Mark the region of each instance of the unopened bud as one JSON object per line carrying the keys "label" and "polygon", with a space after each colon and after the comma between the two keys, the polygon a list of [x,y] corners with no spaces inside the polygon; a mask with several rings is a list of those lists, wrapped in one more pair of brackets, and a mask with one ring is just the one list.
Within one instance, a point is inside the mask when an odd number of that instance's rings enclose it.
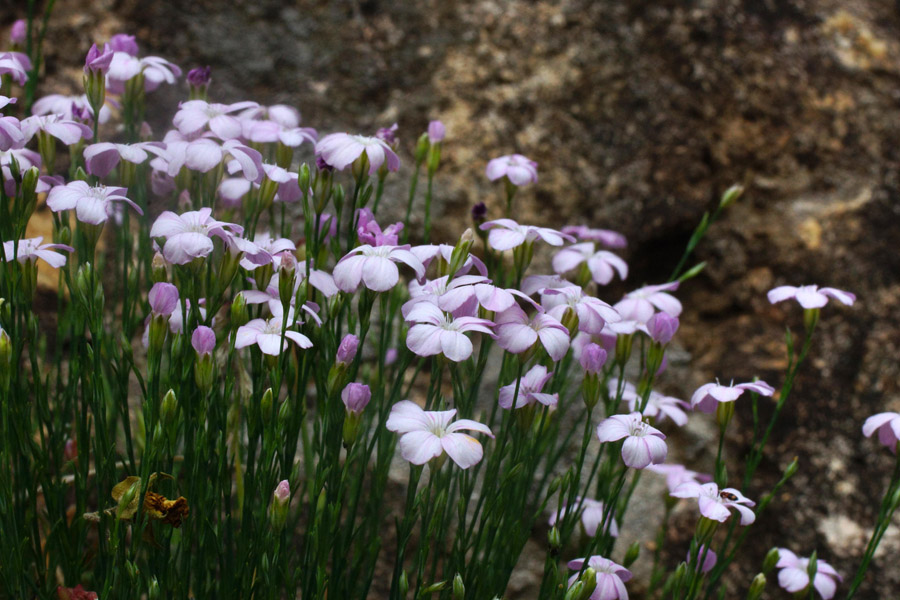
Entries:
{"label": "unopened bud", "polygon": [[171,388],[164,396],[161,406],[161,419],[166,426],[170,426],[174,422],[177,415],[177,400],[174,392]]}
{"label": "unopened bud", "polygon": [[548,536],[548,543],[552,551],[558,551],[561,546],[561,537],[558,528],[555,526],[550,529]]}
{"label": "unopened bud", "polygon": [[622,565],[627,568],[636,561],[639,556],[641,547],[639,541],[636,541],[630,545],[625,554]]}
{"label": "unopened bud", "polygon": [[270,523],[274,531],[281,531],[286,523],[289,508],[291,491],[288,480],[282,480],[277,486],[273,493],[272,502],[270,510]]}
{"label": "unopened bud", "polygon": [[753,579],[747,595],[747,600],[758,600],[761,598],[767,582],[766,576],[762,573],[758,573]]}
{"label": "unopened bud", "polygon": [[736,201],[743,193],[745,188],[741,185],[737,184],[728,188],[722,195],[720,199],[720,208],[725,209]]}
{"label": "unopened bud", "polygon": [[669,343],[673,337],[679,326],[679,319],[664,312],[657,312],[646,323],[647,330],[652,340],[658,344],[665,345]]}
{"label": "unopened bud", "polygon": [[272,416],[272,411],[274,399],[272,388],[267,388],[263,394],[260,403],[260,411],[264,422],[269,423]]}
{"label": "unopened bud", "polygon": [[587,600],[590,598],[597,586],[597,577],[595,569],[592,567],[588,567],[581,576],[580,580],[584,585],[580,598],[580,600]]}
{"label": "unopened bud", "polygon": [[452,596],[453,600],[465,600],[465,586],[461,576],[458,572],[453,579]]}
{"label": "unopened bud", "polygon": [[408,594],[409,587],[407,571],[402,570],[399,582],[399,594],[401,599],[405,599]]}
{"label": "unopened bud", "polygon": [[341,364],[347,367],[353,361],[357,353],[360,340],[355,334],[347,334],[342,340],[338,348],[336,355],[336,362]]}
{"label": "unopened bud", "polygon": [[248,319],[247,313],[246,302],[243,294],[238,294],[232,302],[230,313],[231,326],[235,331],[241,326],[247,323]]}
{"label": "unopened bud", "polygon": [[427,133],[423,133],[418,140],[414,152],[414,159],[417,165],[420,165],[425,159],[430,145],[428,135]]}
{"label": "unopened bud", "polygon": [[156,576],[153,576],[150,583],[148,591],[148,600],[159,600],[161,596],[160,588]]}
{"label": "unopened bud", "polygon": [[162,282],[154,284],[148,295],[148,300],[153,314],[168,317],[173,313],[177,306],[179,301],[179,291],[173,284]]}
{"label": "unopened bud", "polygon": [[774,547],[769,550],[764,559],[762,569],[762,574],[768,574],[775,568],[780,557],[779,553],[779,549],[776,547]]}
{"label": "unopened bud", "polygon": [[579,580],[574,583],[568,590],[563,600],[581,600],[583,595],[582,593],[584,589],[584,584]]}
{"label": "unopened bud", "polygon": [[159,251],[155,252],[151,262],[151,279],[156,283],[167,281],[168,276],[167,271],[167,264],[162,254]]}

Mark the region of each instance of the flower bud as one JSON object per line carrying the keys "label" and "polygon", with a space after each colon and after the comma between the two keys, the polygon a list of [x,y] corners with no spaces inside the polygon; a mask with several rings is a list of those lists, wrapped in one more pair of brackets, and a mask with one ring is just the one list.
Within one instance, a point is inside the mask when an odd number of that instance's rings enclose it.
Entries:
{"label": "flower bud", "polygon": [[194,331],[192,335],[191,342],[192,346],[198,355],[211,354],[215,348],[216,342],[215,332],[210,328],[206,326],[198,326]]}
{"label": "flower bud", "polygon": [[548,533],[548,543],[551,550],[555,552],[559,550],[561,546],[561,537],[558,528],[555,526],[550,529]]}
{"label": "flower bud", "polygon": [[625,554],[622,565],[627,568],[636,561],[639,556],[640,552],[640,541],[636,541],[630,545]]}
{"label": "flower bud", "polygon": [[282,480],[277,486],[273,493],[272,502],[270,510],[270,523],[273,529],[277,532],[282,530],[286,522],[289,508],[291,492],[288,480]]}
{"label": "flower bud", "polygon": [[294,292],[294,285],[297,266],[297,260],[293,253],[289,251],[279,252],[280,263],[278,269],[279,276],[278,283],[279,297],[283,306],[288,306],[293,298]]}
{"label": "flower bud", "polygon": [[725,209],[736,201],[743,193],[745,188],[739,183],[728,188],[722,195],[720,199],[720,209]]}
{"label": "flower bud", "polygon": [[170,426],[175,421],[177,414],[177,400],[174,392],[171,388],[165,395],[161,404],[160,415],[163,422],[166,426]]}
{"label": "flower bud", "polygon": [[649,334],[653,341],[661,345],[665,345],[669,343],[673,337],[679,326],[679,320],[665,312],[657,312],[647,321],[646,326]]}
{"label": "flower bud", "polygon": [[88,102],[95,115],[99,115],[102,106],[105,100],[106,91],[105,82],[106,74],[109,70],[114,54],[109,45],[105,44],[102,52],[94,43],[86,56],[84,67],[83,83]]}
{"label": "flower bud", "polygon": [[779,553],[779,549],[776,547],[772,547],[768,552],[765,557],[763,562],[762,573],[767,574],[771,572],[775,567],[780,557]]}
{"label": "flower bud", "polygon": [[26,47],[27,39],[27,25],[25,19],[19,19],[14,22],[10,31],[10,42],[15,46],[22,48]]}
{"label": "flower bud", "polygon": [[461,576],[458,572],[453,579],[452,592],[452,596],[453,600],[465,600],[465,586]]}
{"label": "flower bud", "polygon": [[151,580],[150,585],[148,591],[148,600],[159,600],[161,596],[160,588],[156,576],[153,576]]}
{"label": "flower bud", "polygon": [[402,600],[404,600],[408,594],[409,587],[408,578],[407,572],[403,569],[400,576],[399,585],[399,595]]}
{"label": "flower bud", "polygon": [[193,68],[188,72],[186,78],[189,85],[190,95],[191,100],[197,99],[206,100],[208,96],[208,89],[211,78],[211,66]]}
{"label": "flower bud", "polygon": [[337,351],[336,358],[336,362],[348,367],[356,356],[359,344],[359,338],[353,334],[346,334],[342,340]]}
{"label": "flower bud", "polygon": [[425,159],[430,145],[428,135],[427,133],[423,133],[418,140],[414,152],[414,158],[416,165],[420,165]]}
{"label": "flower bud", "polygon": [[467,228],[461,236],[459,241],[452,251],[451,256],[448,275],[451,279],[462,267],[468,258],[475,239],[475,235],[471,228]]}
{"label": "flower bud", "polygon": [[747,600],[758,600],[761,598],[767,582],[766,576],[762,573],[758,573],[753,579],[748,592]]}
{"label": "flower bud", "polygon": [[153,285],[148,295],[149,304],[154,315],[169,317],[178,305],[179,297],[179,291],[173,284],[160,282]]}
{"label": "flower bud", "polygon": [[63,451],[63,456],[66,461],[75,461],[78,456],[78,452],[77,441],[71,438],[66,440]]}
{"label": "flower bud", "polygon": [[606,362],[608,356],[606,351],[600,345],[593,343],[588,343],[583,347],[579,360],[582,367],[586,373],[598,375]]}
{"label": "flower bud", "polygon": [[348,412],[359,414],[364,410],[371,398],[371,392],[368,385],[353,382],[347,385],[341,393],[341,398]]}
{"label": "flower bud", "polygon": [[[715,565],[717,561],[717,557],[716,553],[705,545],[699,546],[697,557],[697,561],[703,560],[701,568],[701,573],[708,573]],[[690,552],[688,554],[687,560],[690,561],[691,557]]]}
{"label": "flower bud", "polygon": [[272,411],[274,400],[274,396],[272,388],[267,388],[263,394],[260,403],[260,410],[263,420],[267,425],[270,421],[272,416]]}
{"label": "flower bud", "polygon": [[5,388],[6,382],[10,379],[11,367],[12,346],[10,337],[4,329],[0,326],[0,389]]}
{"label": "flower bud", "polygon": [[427,133],[428,139],[431,144],[438,144],[444,140],[446,133],[446,129],[443,123],[439,120],[434,120],[429,122]]}
{"label": "flower bud", "polygon": [[230,312],[230,319],[232,327],[236,332],[237,328],[247,323],[248,319],[247,313],[246,302],[243,294],[238,294],[232,302]]}
{"label": "flower bud", "polygon": [[155,252],[151,262],[151,278],[155,283],[164,282],[168,279],[167,269],[167,264],[162,254],[159,251]]}
{"label": "flower bud", "polygon": [[473,223],[476,228],[476,233],[483,238],[488,234],[479,228],[486,220],[487,212],[487,208],[484,202],[480,202],[474,205],[473,205],[470,212]]}
{"label": "flower bud", "polygon": [[590,598],[597,586],[596,572],[593,567],[588,567],[581,576],[580,580],[584,586],[579,600],[587,600]]}
{"label": "flower bud", "polygon": [[584,585],[581,581],[576,581],[568,590],[563,600],[581,600],[583,595]]}

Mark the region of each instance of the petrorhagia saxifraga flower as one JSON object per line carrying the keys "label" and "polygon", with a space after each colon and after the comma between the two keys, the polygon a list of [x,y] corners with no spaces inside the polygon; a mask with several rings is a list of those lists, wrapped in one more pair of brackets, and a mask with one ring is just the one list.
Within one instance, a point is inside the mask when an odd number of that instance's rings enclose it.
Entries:
{"label": "petrorhagia saxifraga flower", "polygon": [[493,437],[489,426],[467,419],[462,419],[452,422],[457,409],[445,411],[426,411],[408,399],[393,405],[386,424],[387,429],[401,435],[400,448],[402,457],[415,465],[422,465],[446,453],[461,469],[467,469],[479,462],[483,455],[483,448],[475,438],[460,432],[465,430],[474,431]]}

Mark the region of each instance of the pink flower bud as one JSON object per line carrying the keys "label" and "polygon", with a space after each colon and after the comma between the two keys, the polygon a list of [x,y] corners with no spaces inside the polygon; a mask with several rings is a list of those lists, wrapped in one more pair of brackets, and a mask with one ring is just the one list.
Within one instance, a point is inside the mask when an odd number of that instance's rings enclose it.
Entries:
{"label": "pink flower bud", "polygon": [[664,345],[669,343],[677,330],[679,326],[679,319],[664,312],[658,312],[649,319],[646,324],[647,330],[651,338],[656,342]]}
{"label": "pink flower bud", "polygon": [[353,334],[347,334],[342,340],[336,354],[336,362],[345,366],[354,360],[359,346],[359,338]]}
{"label": "pink flower bud", "polygon": [[13,23],[10,32],[10,40],[14,45],[23,46],[26,44],[27,28],[25,20],[19,19]]}
{"label": "pink flower bud", "polygon": [[350,383],[344,389],[341,394],[341,398],[348,411],[356,414],[360,414],[368,404],[371,398],[371,393],[370,389],[367,385],[358,383]]}
{"label": "pink flower bud", "polygon": [[198,87],[205,86],[209,84],[211,77],[211,68],[208,66],[191,69],[187,74],[186,79],[191,86]]}
{"label": "pink flower bud", "polygon": [[598,374],[607,360],[607,352],[600,345],[593,343],[588,343],[582,350],[580,358],[580,362],[583,368],[587,373]]}
{"label": "pink flower bud", "polygon": [[431,144],[436,144],[441,142],[444,140],[446,133],[446,129],[443,123],[438,120],[433,120],[428,124],[427,134]]}
{"label": "pink flower bud", "polygon": [[120,33],[112,36],[109,42],[109,45],[113,52],[123,52],[132,56],[137,56],[139,50],[134,36],[122,33]]}
{"label": "pink flower bud", "polygon": [[388,348],[386,352],[385,351],[385,356],[384,360],[386,365],[390,365],[394,363],[397,359],[399,355],[397,348]]}
{"label": "pink flower bud", "polygon": [[210,354],[213,352],[216,342],[216,337],[214,332],[211,328],[204,326],[198,326],[194,331],[192,335],[191,342],[192,346],[199,355]]}
{"label": "pink flower bud", "polygon": [[77,457],[78,453],[77,442],[73,439],[69,439],[65,442],[64,449],[64,456],[65,460],[70,461],[74,461]]}
{"label": "pink flower bud", "polygon": [[86,56],[84,67],[84,73],[98,72],[107,73],[113,58],[113,52],[109,44],[105,44],[102,50],[98,48],[96,44],[93,44]]}
{"label": "pink flower bud", "polygon": [[179,299],[179,293],[177,288],[171,283],[160,282],[153,285],[149,293],[148,297],[151,309],[155,315],[169,316],[176,309]]}
{"label": "pink flower bud", "polygon": [[273,499],[276,504],[284,506],[289,500],[291,494],[289,480],[282,480],[275,489],[273,493]]}

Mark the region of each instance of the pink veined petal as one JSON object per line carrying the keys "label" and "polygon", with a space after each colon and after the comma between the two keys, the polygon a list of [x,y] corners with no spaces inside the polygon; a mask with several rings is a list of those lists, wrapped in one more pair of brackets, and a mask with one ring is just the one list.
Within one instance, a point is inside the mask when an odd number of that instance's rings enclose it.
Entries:
{"label": "pink veined petal", "polygon": [[218,115],[209,120],[209,129],[222,140],[227,140],[240,137],[242,132],[242,126],[240,121],[234,117],[229,115]]}
{"label": "pink veined petal", "polygon": [[288,330],[285,333],[285,337],[295,342],[299,346],[304,349],[307,349],[313,346],[312,341],[306,336],[296,331]]}
{"label": "pink veined petal", "polygon": [[891,421],[890,423],[882,427],[878,431],[879,442],[889,448],[892,452],[896,452],[896,443],[900,438],[894,430],[892,426],[896,421]]}
{"label": "pink veined petal", "polygon": [[667,455],[667,445],[663,439],[654,435],[643,436],[650,453],[650,460],[651,464],[660,464],[664,463]]}
{"label": "pink veined petal", "polygon": [[549,228],[535,228],[540,238],[547,243],[553,246],[562,246],[565,241],[575,242],[576,241],[572,237]]}
{"label": "pink veined petal", "polygon": [[412,463],[418,465],[423,465],[431,459],[441,455],[443,451],[441,439],[429,431],[412,431],[403,435],[400,439],[399,445],[403,458]]}
{"label": "pink veined petal", "polygon": [[333,272],[334,283],[341,291],[349,293],[355,292],[359,286],[363,275],[363,267],[367,257],[357,255],[353,255],[342,258],[335,266]]}
{"label": "pink veined petal", "polygon": [[749,525],[755,522],[756,516],[753,510],[747,507],[740,504],[731,504],[731,506],[737,510],[741,515],[741,519],[740,523],[744,526]]}
{"label": "pink veined petal", "polygon": [[719,402],[732,402],[737,400],[743,393],[744,388],[736,387],[732,387],[720,385],[714,385],[709,388],[707,393]]}
{"label": "pink veined petal", "polygon": [[441,331],[439,338],[443,355],[448,359],[454,362],[460,362],[467,359],[473,353],[473,346],[471,342],[463,333],[456,331]]}
{"label": "pink veined petal", "polygon": [[380,256],[367,256],[363,262],[362,271],[362,279],[368,289],[378,292],[382,292],[390,290],[396,285],[399,280],[399,272],[396,265],[388,258]]}
{"label": "pink veined petal", "polygon": [[774,393],[775,389],[764,381],[758,380],[759,381],[745,383],[734,386],[736,388],[744,389],[765,396],[770,396]]}
{"label": "pink veined petal", "polygon": [[798,592],[806,588],[809,583],[809,575],[804,571],[795,567],[789,567],[781,570],[778,575],[779,586],[791,593]]}
{"label": "pink veined petal", "polygon": [[204,109],[200,106],[187,106],[191,103],[183,103],[181,109],[175,115],[173,119],[173,123],[178,130],[183,134],[188,135],[199,131],[210,121]]}
{"label": "pink veined petal", "polygon": [[369,175],[374,175],[385,161],[385,152],[383,147],[379,144],[374,144],[366,147],[365,152],[369,161]]}
{"label": "pink veined petal", "polygon": [[672,316],[676,317],[680,315],[682,311],[682,304],[674,297],[665,293],[658,293],[651,295],[648,299],[648,301],[662,311],[667,313]]}
{"label": "pink veined petal", "polygon": [[821,560],[817,560],[817,573],[831,576],[835,578],[839,581],[843,581],[843,579],[834,568],[834,567],[825,561]]}
{"label": "pink veined petal", "polygon": [[647,443],[647,438],[630,436],[625,439],[623,444],[621,454],[624,462],[627,466],[638,469],[642,469],[649,465],[652,460],[650,450]]}
{"label": "pink veined petal", "polygon": [[827,287],[819,289],[820,293],[834,298],[842,303],[846,305],[853,305],[856,299],[855,295],[851,293],[833,288]]}
{"label": "pink veined petal", "polygon": [[54,268],[59,268],[65,265],[67,261],[67,257],[59,253],[48,250],[37,250],[34,254],[45,261],[49,265]]}
{"label": "pink veined petal", "polygon": [[62,186],[56,186],[52,188],[48,194],[46,204],[52,211],[57,212],[64,210],[70,210],[76,207],[79,199],[85,195],[86,191],[78,189],[73,189],[72,184]]}
{"label": "pink veined petal", "polygon": [[167,261],[174,264],[186,264],[195,258],[208,256],[213,251],[214,247],[212,240],[201,233],[191,231],[172,236],[167,240],[163,248],[163,254]]}
{"label": "pink veined petal", "polygon": [[465,430],[474,431],[485,434],[494,439],[494,436],[489,427],[486,425],[470,419],[458,419],[445,428],[447,432],[455,432]]}
{"label": "pink veined petal", "polygon": [[540,403],[546,406],[556,406],[558,403],[558,395],[538,392],[534,392],[530,395]]}
{"label": "pink veined petal", "polygon": [[120,159],[119,151],[115,144],[106,142],[91,145],[84,148],[83,153],[87,170],[89,174],[102,178],[106,176],[118,163]]}
{"label": "pink veined petal", "polygon": [[419,356],[432,356],[441,353],[441,329],[433,325],[427,324],[417,324],[410,328],[406,341],[408,349]]}
{"label": "pink veined petal", "polygon": [[687,481],[680,484],[680,485],[670,492],[670,496],[681,498],[697,498],[701,495],[703,488],[701,484],[691,481]]}
{"label": "pink veined petal", "polygon": [[106,221],[108,217],[107,208],[109,203],[100,199],[88,196],[81,197],[76,206],[76,215],[78,220],[82,222],[97,225]]}
{"label": "pink veined petal", "polygon": [[526,325],[522,325],[517,323],[508,323],[506,324],[500,324],[497,328],[497,344],[502,348],[514,354],[518,354],[526,351],[537,341],[538,337],[537,333],[532,329]]}
{"label": "pink veined petal", "polygon": [[489,180],[494,181],[502,177],[506,174],[507,170],[506,168],[507,164],[505,157],[501,158],[493,159],[489,161],[486,167],[486,176]]}
{"label": "pink veined petal", "polygon": [[262,160],[261,154],[257,151],[234,140],[228,140],[223,145],[223,150],[229,153],[232,158],[238,163],[245,178],[260,184],[263,175]]}
{"label": "pink veined petal", "polygon": [[778,548],[778,554],[779,558],[775,568],[794,567],[799,567],[799,558],[790,550],[783,548]]}
{"label": "pink veined petal", "polygon": [[561,360],[565,355],[569,346],[569,335],[567,331],[555,328],[546,327],[539,330],[537,334],[550,357],[555,361]]}
{"label": "pink veined petal", "polygon": [[573,269],[586,260],[584,254],[573,249],[573,247],[563,249],[556,253],[552,260],[552,266],[555,272],[560,274]]}
{"label": "pink veined petal", "polygon": [[499,251],[504,251],[512,249],[520,245],[525,242],[526,238],[525,234],[519,231],[508,230],[500,228],[496,228],[491,230],[489,234],[489,243],[492,248]]}
{"label": "pink veined petal", "polygon": [[610,264],[606,261],[600,260],[588,259],[588,267],[591,273],[592,280],[601,285],[605,285],[611,282],[614,276],[614,272]]}
{"label": "pink veined petal", "polygon": [[485,309],[497,312],[502,312],[512,307],[515,302],[513,295],[508,291],[489,284],[475,284],[474,288],[476,296],[479,302]]}
{"label": "pink veined petal", "polygon": [[425,275],[425,268],[421,261],[410,251],[404,248],[395,248],[390,253],[390,258],[402,262],[413,269],[415,271],[417,279],[422,279]]}
{"label": "pink veined petal", "polygon": [[444,315],[440,308],[432,303],[424,300],[415,303],[408,311],[405,320],[412,322],[420,322],[429,323],[433,325],[438,325],[444,321]]}
{"label": "pink veined petal", "polygon": [[[498,404],[503,408],[508,410],[512,408],[515,394],[515,383],[501,387],[498,394]],[[516,404],[516,408],[524,406],[526,402],[524,400],[521,388],[520,389]]]}
{"label": "pink veined petal", "polygon": [[795,296],[799,304],[805,309],[820,308],[827,304],[827,297],[819,292],[815,286],[802,286],[797,291]]}
{"label": "pink veined petal", "polygon": [[257,337],[256,342],[262,352],[268,355],[277,356],[281,353],[283,346],[281,336],[277,334],[261,333]]}
{"label": "pink veined petal", "polygon": [[624,421],[626,417],[617,418],[614,416],[606,419],[599,424],[596,431],[599,441],[604,442],[610,442],[619,440],[629,435],[629,429]]}
{"label": "pink veined petal", "polygon": [[794,286],[780,286],[770,290],[767,294],[767,298],[771,304],[774,304],[788,299],[794,297],[798,289]]}
{"label": "pink veined petal", "polygon": [[111,196],[108,200],[114,200],[124,202],[130,206],[137,213],[142,216],[144,214],[143,211],[137,204],[127,197]]}
{"label": "pink veined petal", "polygon": [[466,434],[460,433],[446,433],[440,440],[441,445],[453,461],[462,469],[467,469],[481,461],[483,454],[483,449],[480,443],[474,438]]}
{"label": "pink veined petal", "polygon": [[698,500],[698,503],[701,515],[720,522],[724,522],[729,518],[731,514],[728,509],[715,499],[701,495]]}
{"label": "pink veined petal", "polygon": [[508,165],[507,169],[505,174],[513,184],[519,186],[532,182],[532,171],[531,171],[525,167],[516,165]]}
{"label": "pink veined petal", "polygon": [[255,343],[260,331],[252,326],[254,321],[251,322],[238,328],[235,337],[235,348],[240,349]]}
{"label": "pink veined petal", "polygon": [[185,150],[185,165],[190,169],[204,173],[208,172],[219,165],[222,161],[224,155],[221,147],[214,141],[207,138],[202,138],[188,144]]}
{"label": "pink veined petal", "polygon": [[430,427],[430,422],[426,416],[424,410],[416,404],[408,400],[403,400],[393,406],[386,423],[386,428],[391,431],[403,434],[411,431],[426,430]]}
{"label": "pink veined petal", "polygon": [[[814,578],[813,583],[814,588],[817,590],[824,600],[831,600],[835,595],[837,584],[832,578],[825,574],[818,571]],[[822,568],[820,563],[817,567]]]}

